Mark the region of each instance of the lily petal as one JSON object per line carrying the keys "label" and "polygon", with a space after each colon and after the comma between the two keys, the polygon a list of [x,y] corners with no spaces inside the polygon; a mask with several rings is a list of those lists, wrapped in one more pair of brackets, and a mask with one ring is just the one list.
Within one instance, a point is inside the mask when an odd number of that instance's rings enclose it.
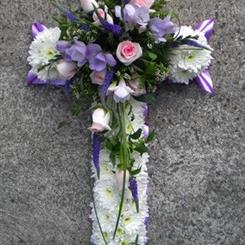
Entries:
{"label": "lily petal", "polygon": [[214,89],[212,80],[208,69],[204,71],[201,74],[196,77],[196,79],[195,79],[198,84],[201,88],[207,92],[212,94],[214,93]]}
{"label": "lily petal", "polygon": [[35,38],[37,34],[45,30],[46,29],[48,28],[44,25],[40,23],[36,22],[37,23],[33,23],[32,26],[32,34],[33,38]]}
{"label": "lily petal", "polygon": [[202,22],[200,22],[193,28],[196,30],[200,32],[204,33],[204,34],[208,41],[210,41],[211,38],[213,34],[214,23],[214,19],[213,18],[209,18],[211,19],[208,19]]}

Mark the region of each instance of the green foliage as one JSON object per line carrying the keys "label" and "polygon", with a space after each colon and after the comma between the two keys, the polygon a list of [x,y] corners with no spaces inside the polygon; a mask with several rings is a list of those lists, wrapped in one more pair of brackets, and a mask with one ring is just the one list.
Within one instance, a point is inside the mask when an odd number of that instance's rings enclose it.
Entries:
{"label": "green foliage", "polygon": [[154,131],[150,132],[150,133],[146,140],[145,141],[146,143],[150,143],[151,142],[155,139],[156,135]]}
{"label": "green foliage", "polygon": [[129,138],[135,140],[139,139],[142,133],[142,129],[138,129],[136,132],[130,135],[129,134]]}
{"label": "green foliage", "polygon": [[148,149],[144,142],[142,141],[140,142],[136,145],[136,146],[134,150],[138,152],[142,155],[148,151]]}

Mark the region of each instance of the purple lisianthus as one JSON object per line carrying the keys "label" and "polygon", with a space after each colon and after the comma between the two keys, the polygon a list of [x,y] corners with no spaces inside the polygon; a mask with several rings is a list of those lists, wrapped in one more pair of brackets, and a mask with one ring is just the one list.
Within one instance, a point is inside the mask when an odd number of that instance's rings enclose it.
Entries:
{"label": "purple lisianthus", "polygon": [[163,37],[167,34],[171,34],[176,32],[177,28],[177,26],[171,21],[169,16],[162,19],[158,18],[158,17],[153,18],[150,22],[150,28],[152,33],[154,37],[157,42],[164,42],[167,40]]}
{"label": "purple lisianthus", "polygon": [[82,42],[77,40],[75,40],[71,47],[65,50],[66,58],[66,60],[73,61],[77,62],[80,67],[84,65],[86,62],[86,57],[87,49],[86,45]]}
{"label": "purple lisianthus", "polygon": [[112,67],[116,65],[116,61],[112,55],[108,53],[106,53],[100,52],[91,59],[89,61],[90,65],[89,66],[91,70],[94,70],[99,72],[105,70],[107,65],[108,65]]}

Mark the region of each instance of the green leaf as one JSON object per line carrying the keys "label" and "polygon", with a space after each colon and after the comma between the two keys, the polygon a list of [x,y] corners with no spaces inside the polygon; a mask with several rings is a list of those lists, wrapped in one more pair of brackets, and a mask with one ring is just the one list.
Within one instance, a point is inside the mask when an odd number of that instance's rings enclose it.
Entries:
{"label": "green leaf", "polygon": [[137,131],[129,136],[131,139],[135,140],[139,139],[142,133],[142,129],[138,129]]}
{"label": "green leaf", "polygon": [[136,100],[147,103],[148,104],[154,104],[156,100],[156,96],[155,98],[154,94],[146,94],[141,96],[135,97]]}
{"label": "green leaf", "polygon": [[155,61],[157,58],[158,57],[157,54],[156,54],[152,52],[148,51],[147,54],[149,58],[153,61]]}
{"label": "green leaf", "polygon": [[156,135],[154,131],[150,132],[150,133],[146,140],[145,141],[146,143],[150,143],[151,142],[155,139]]}
{"label": "green leaf", "polygon": [[142,141],[140,144],[139,144],[135,147],[135,151],[139,152],[141,155],[148,151],[148,149]]}
{"label": "green leaf", "polygon": [[130,171],[130,175],[133,176],[134,176],[138,175],[141,171],[142,167],[139,168],[134,170],[132,170]]}

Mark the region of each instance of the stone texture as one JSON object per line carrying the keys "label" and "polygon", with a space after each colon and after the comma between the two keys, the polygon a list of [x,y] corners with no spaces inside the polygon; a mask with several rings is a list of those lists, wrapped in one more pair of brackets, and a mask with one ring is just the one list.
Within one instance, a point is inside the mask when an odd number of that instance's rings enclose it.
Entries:
{"label": "stone texture", "polygon": [[[245,34],[244,19],[245,0],[176,0],[169,3],[168,7],[173,7],[183,23],[192,23],[210,16],[216,18],[215,36],[212,42],[215,51],[214,55],[216,59],[212,68],[212,72],[217,92],[217,96],[210,96],[202,92],[194,85],[188,87],[164,85],[159,91],[158,103],[151,108],[150,125],[158,132],[158,138],[152,146],[149,168],[150,179],[149,192],[149,203],[151,210],[151,217],[149,229],[149,245],[245,245],[245,141],[244,128],[245,100],[244,96],[245,84]],[[28,88],[25,83],[25,76],[28,69],[26,61],[28,47],[31,41],[30,26],[35,19],[49,24],[53,23],[49,13],[54,12],[46,0],[25,1],[21,0],[0,0],[0,56],[0,235],[0,244],[61,245],[89,244],[91,229],[89,217],[91,196],[90,187],[90,164],[89,133],[86,129],[89,123],[89,115],[84,115],[81,120],[71,119],[68,102],[62,91],[49,88]],[[60,129],[57,125],[64,120],[71,123]]]}

